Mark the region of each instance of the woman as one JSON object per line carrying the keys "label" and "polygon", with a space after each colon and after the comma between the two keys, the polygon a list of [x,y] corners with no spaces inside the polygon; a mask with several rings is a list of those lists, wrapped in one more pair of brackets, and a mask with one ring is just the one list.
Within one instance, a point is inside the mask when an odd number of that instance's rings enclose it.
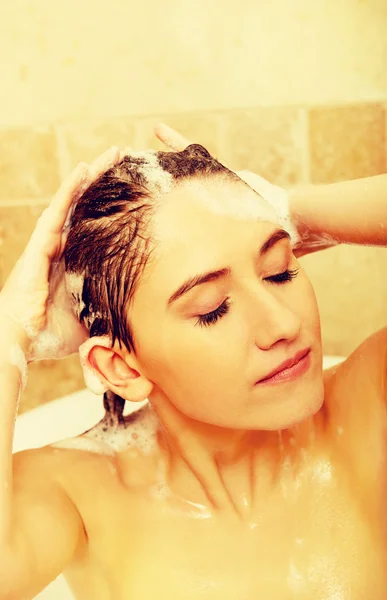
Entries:
{"label": "woman", "polygon": [[[385,497],[387,328],[373,334],[343,363],[323,373],[319,315],[313,289],[296,256],[340,242],[387,245],[386,176],[296,191],[289,197],[290,225],[287,220],[285,194],[258,179],[266,200],[197,145],[189,145],[176,134],[160,126],[158,136],[179,152],[123,155],[114,150],[101,158],[80,188],[80,172],[73,174],[43,215],[23,255],[1,292],[1,379],[3,394],[0,472],[5,484],[0,493],[1,598],[31,598],[63,570],[77,599],[185,598],[292,598],[337,599],[384,598],[387,590]],[[83,366],[97,392],[105,389],[106,418],[80,438],[11,456],[13,422],[24,374],[23,358],[61,357],[78,350],[80,343]],[[148,398],[150,403],[129,417],[122,416],[125,399],[140,402]],[[72,312],[66,304],[63,270],[74,302]],[[75,197],[69,228],[62,228]]]}

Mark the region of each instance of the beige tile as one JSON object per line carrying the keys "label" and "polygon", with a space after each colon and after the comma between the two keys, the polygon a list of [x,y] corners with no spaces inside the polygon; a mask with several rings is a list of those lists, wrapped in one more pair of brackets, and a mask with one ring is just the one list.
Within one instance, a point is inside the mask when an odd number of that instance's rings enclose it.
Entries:
{"label": "beige tile", "polygon": [[15,205],[9,204],[6,206],[0,204],[0,288],[3,284],[5,279],[22,253],[31,235],[37,220],[46,205],[37,201],[36,204],[29,204]]}
{"label": "beige tile", "polygon": [[165,150],[167,149],[156,137],[153,131],[154,127],[159,121],[163,121],[180,132],[192,141],[204,145],[210,152],[217,153],[219,134],[219,117],[215,114],[159,116],[142,118],[128,118],[93,121],[72,122],[58,126],[58,133],[61,143],[64,175],[80,161],[90,162],[97,156],[112,145],[116,145],[122,148],[129,146],[137,150],[146,149]]}
{"label": "beige tile", "polygon": [[324,349],[325,353],[347,355],[371,334],[387,325],[387,280],[386,276],[387,266],[387,248],[342,245],[337,247],[312,254],[301,258],[300,262],[307,272],[315,291],[320,311]]}
{"label": "beige tile", "polygon": [[304,113],[302,109],[296,108],[268,107],[262,107],[249,110],[231,111],[224,115],[225,124],[222,155],[230,167],[236,170],[241,169],[248,169],[280,185],[292,184],[303,180],[306,137]]}
{"label": "beige tile", "polygon": [[62,152],[62,172],[64,176],[80,162],[85,162],[90,163],[100,154],[113,145],[123,148],[127,146],[136,147],[136,125],[135,120],[131,117],[124,118],[99,119],[66,122],[58,126],[58,136],[60,140]]}
{"label": "beige tile", "polygon": [[51,360],[32,363],[29,367],[27,386],[22,396],[19,408],[19,414],[36,407],[56,398],[76,391],[85,387],[85,385],[78,355],[75,355],[59,361]]}
{"label": "beige tile", "polygon": [[220,148],[220,130],[221,116],[214,112],[205,112],[193,114],[176,114],[157,116],[149,118],[139,119],[137,122],[138,134],[137,143],[143,148],[151,148],[157,150],[167,150],[166,146],[157,139],[153,131],[154,126],[160,121],[175,129],[185,137],[192,143],[197,143],[203,145],[210,153],[219,158]]}
{"label": "beige tile", "polygon": [[386,114],[385,107],[381,104],[362,104],[355,106],[325,107],[310,109],[309,114],[310,175],[312,183],[326,183],[341,180],[365,177],[383,173],[386,169]]}
{"label": "beige tile", "polygon": [[38,198],[52,195],[57,189],[59,185],[59,178],[56,137],[51,127],[43,128],[20,128],[0,130],[0,200],[14,200],[28,198]]}

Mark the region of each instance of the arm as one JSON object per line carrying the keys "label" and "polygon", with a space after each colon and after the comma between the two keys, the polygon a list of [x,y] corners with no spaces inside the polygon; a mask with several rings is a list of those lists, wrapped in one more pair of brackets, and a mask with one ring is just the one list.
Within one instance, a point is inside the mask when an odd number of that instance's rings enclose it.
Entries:
{"label": "arm", "polygon": [[[299,256],[341,243],[387,246],[387,173],[377,176],[324,185],[312,185],[297,186],[288,192],[290,216],[301,236],[303,247],[294,253]],[[180,151],[187,147],[191,142],[175,130],[160,122],[154,128],[156,136],[171,150]],[[270,201],[270,190],[281,189],[253,173],[241,170],[238,175],[267,200]]]}
{"label": "arm", "polygon": [[[342,243],[382,246],[387,246],[387,173],[378,176],[324,185],[315,185],[295,187],[290,193],[289,205],[291,214],[301,227],[305,227],[307,232],[311,231],[319,235],[326,233]],[[375,385],[381,387],[383,397],[387,398],[387,325],[369,336],[353,353],[349,360],[357,363],[354,373],[362,373],[364,368],[369,370],[369,378],[375,373]]]}
{"label": "arm", "polygon": [[317,235],[328,234],[341,243],[387,246],[387,173],[378,176],[324,185],[313,185],[297,187],[290,191],[290,197],[289,202],[290,212],[298,227],[303,228]]}
{"label": "arm", "polygon": [[2,337],[0,347],[0,379],[1,401],[0,438],[0,479],[5,482],[0,488],[0,541],[2,545],[8,543],[10,536],[12,485],[12,444],[18,403],[22,390],[22,373],[17,364],[17,356],[21,357],[20,366],[23,370],[23,361],[22,357],[26,352],[28,343],[26,338],[16,326],[4,319],[0,319],[0,326]]}
{"label": "arm", "polygon": [[83,534],[83,523],[77,510],[62,488],[51,478],[46,476],[47,472],[44,467],[46,460],[41,450],[24,451],[12,456],[12,442],[18,402],[23,388],[26,364],[23,360],[23,354],[27,351],[29,340],[17,325],[5,319],[0,319],[1,340],[0,351],[0,388],[1,392],[0,445],[0,481],[5,483],[0,487],[0,599],[30,597],[34,596],[59,574],[72,557]]}
{"label": "arm", "polygon": [[[12,443],[18,402],[25,383],[28,362],[38,359],[65,356],[76,352],[85,334],[62,293],[63,305],[56,302],[55,290],[63,289],[63,280],[56,275],[58,288],[51,284],[54,263],[61,259],[66,241],[67,232],[64,227],[73,203],[90,182],[119,159],[118,148],[99,157],[89,171],[85,166],[74,171],[65,182],[39,220],[24,252],[5,283],[0,294],[0,571],[0,600],[16,600],[33,597],[60,573],[73,557],[78,546],[85,538],[82,519],[76,507],[56,475],[55,456],[48,447],[12,454]],[[54,345],[43,344],[45,334],[48,338],[57,337]]]}

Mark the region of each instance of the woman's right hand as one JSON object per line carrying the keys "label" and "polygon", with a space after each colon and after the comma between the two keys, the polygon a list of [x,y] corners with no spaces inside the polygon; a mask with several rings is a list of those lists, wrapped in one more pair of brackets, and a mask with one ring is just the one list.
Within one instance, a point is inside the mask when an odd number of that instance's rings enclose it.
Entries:
{"label": "woman's right hand", "polygon": [[85,327],[80,324],[74,312],[66,289],[64,265],[62,258],[68,232],[65,226],[69,218],[70,212],[78,199],[92,182],[120,159],[120,152],[115,146],[97,158],[91,166],[81,163],[77,167],[64,182],[50,203],[38,220],[34,231],[25,249],[5,283],[0,293],[0,318],[10,321],[19,328],[22,334],[28,338],[27,361],[54,358],[61,358],[78,351],[79,345],[89,337]]}

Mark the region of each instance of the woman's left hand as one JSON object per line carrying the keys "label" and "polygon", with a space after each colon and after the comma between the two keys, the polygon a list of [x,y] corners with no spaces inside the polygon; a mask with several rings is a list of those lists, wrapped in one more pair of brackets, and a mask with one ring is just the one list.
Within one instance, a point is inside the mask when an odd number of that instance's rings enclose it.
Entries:
{"label": "woman's left hand", "polygon": [[[290,221],[297,233],[298,240],[293,248],[293,252],[296,258],[337,245],[339,242],[328,235],[317,234],[309,230],[302,220],[302,215],[294,212],[293,195],[296,190],[287,190],[271,183],[260,176],[250,171],[233,171],[270,204],[274,207],[277,212],[286,213]],[[155,126],[154,130],[158,139],[172,151],[182,151],[189,145],[193,143],[176,131],[163,123],[160,123]],[[229,168],[227,164],[223,163]]]}

